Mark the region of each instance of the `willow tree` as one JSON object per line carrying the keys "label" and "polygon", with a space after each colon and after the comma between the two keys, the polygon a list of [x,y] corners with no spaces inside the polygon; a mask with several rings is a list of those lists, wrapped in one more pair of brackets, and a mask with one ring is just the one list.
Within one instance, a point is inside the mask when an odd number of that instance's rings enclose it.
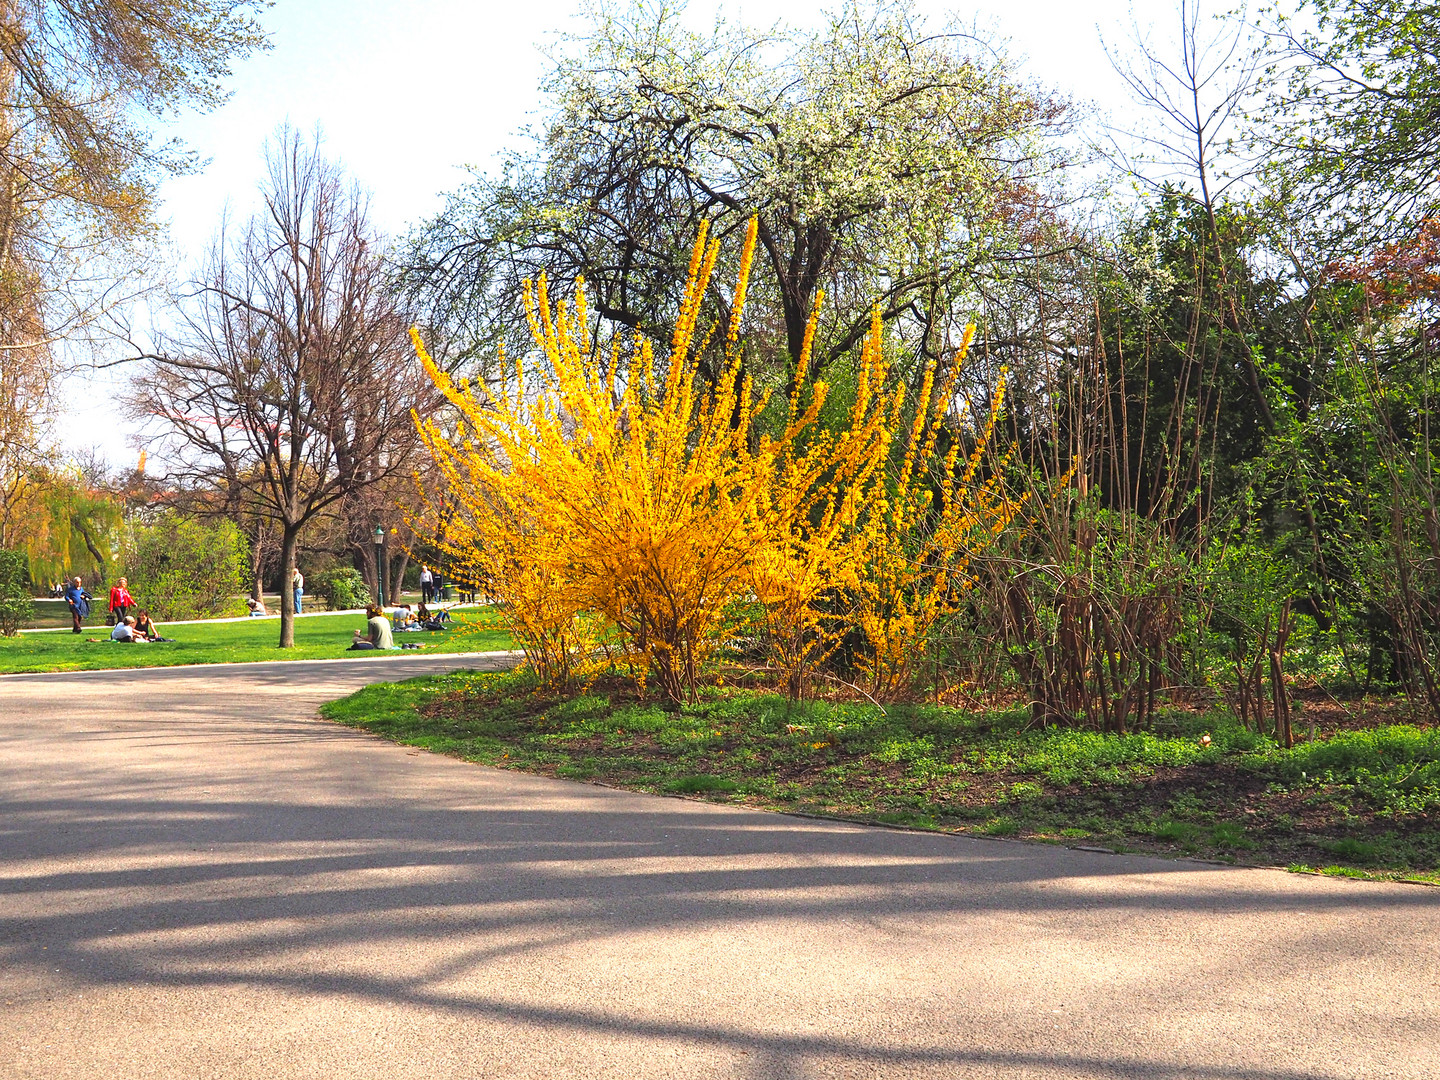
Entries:
{"label": "willow tree", "polygon": [[196,167],[196,159],[176,142],[156,140],[149,121],[186,108],[210,108],[222,102],[229,64],[265,43],[252,12],[267,5],[261,0],[0,0],[0,370],[0,537],[8,538],[17,518],[31,518],[45,464],[45,416],[51,410],[58,340],[75,340],[129,290],[116,284],[133,278],[140,245],[155,229],[152,211],[158,181]]}

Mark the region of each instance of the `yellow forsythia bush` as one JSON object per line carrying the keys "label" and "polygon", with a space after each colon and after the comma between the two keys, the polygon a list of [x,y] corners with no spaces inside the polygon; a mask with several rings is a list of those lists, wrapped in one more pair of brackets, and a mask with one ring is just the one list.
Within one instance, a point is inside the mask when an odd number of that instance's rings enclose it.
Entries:
{"label": "yellow forsythia bush", "polygon": [[[839,640],[858,627],[866,643],[863,671],[875,690],[889,695],[901,689],[928,633],[964,592],[968,560],[1008,524],[1015,511],[997,480],[974,482],[1001,396],[964,470],[957,473],[956,449],[937,462],[933,450],[953,392],[954,370],[937,390],[934,364],[927,368],[908,431],[895,439],[908,403],[904,385],[892,387],[878,312],[864,345],[855,400],[845,423],[832,431],[818,422],[829,390],[822,380],[794,390],[783,429],[767,431],[762,421],[769,400],[743,373],[737,339],[757,237],[752,220],[741,255],[719,381],[709,387],[698,373],[697,322],[720,250],[703,227],[693,252],[679,317],[663,364],[647,339],[601,355],[591,347],[583,279],[573,304],[551,303],[543,276],[525,302],[542,367],[530,374],[517,359],[504,381],[481,388],[457,384],[433,364],[417,333],[414,340],[425,369],[459,412],[459,424],[416,421],[441,476],[441,490],[426,492],[428,534],[449,556],[456,571],[480,585],[497,601],[529,661],[548,683],[568,682],[619,634],[621,655],[674,701],[692,696],[699,671],[726,631],[726,614],[736,600],[751,599],[763,614],[772,659],[794,695]],[[938,483],[942,504],[931,507],[931,486]]]}

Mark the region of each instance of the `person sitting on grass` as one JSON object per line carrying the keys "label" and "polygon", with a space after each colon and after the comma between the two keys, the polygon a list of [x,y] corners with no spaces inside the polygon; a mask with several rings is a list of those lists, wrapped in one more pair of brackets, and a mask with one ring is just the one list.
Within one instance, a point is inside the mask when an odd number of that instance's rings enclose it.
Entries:
{"label": "person sitting on grass", "polygon": [[416,617],[418,622],[423,629],[429,631],[438,631],[446,629],[445,623],[451,620],[448,611],[442,609],[432,613],[422,601],[417,610]]}
{"label": "person sitting on grass", "polygon": [[362,640],[361,631],[356,629],[350,650],[381,649],[395,649],[390,623],[381,609],[372,604],[366,606],[368,637]]}
{"label": "person sitting on grass", "polygon": [[116,624],[111,633],[111,640],[123,643],[146,643],[146,636],[136,631],[136,618],[132,616],[126,616]]}
{"label": "person sitting on grass", "polygon": [[393,622],[395,631],[406,632],[420,631],[421,627],[411,606],[407,604],[397,605],[393,612]]}
{"label": "person sitting on grass", "polygon": [[142,609],[137,616],[135,623],[135,628],[138,633],[142,634],[148,642],[170,642],[174,640],[161,637],[156,625],[151,618],[147,610]]}
{"label": "person sitting on grass", "polygon": [[269,615],[262,599],[251,597],[246,600],[248,612],[251,617],[263,617]]}

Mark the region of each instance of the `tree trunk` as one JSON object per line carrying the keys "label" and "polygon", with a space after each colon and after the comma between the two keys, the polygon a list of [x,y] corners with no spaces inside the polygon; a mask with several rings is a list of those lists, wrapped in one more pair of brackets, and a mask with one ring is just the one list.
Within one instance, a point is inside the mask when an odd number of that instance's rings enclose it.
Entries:
{"label": "tree trunk", "polygon": [[1283,666],[1286,648],[1291,630],[1292,601],[1288,598],[1283,605],[1270,655],[1271,667],[1272,693],[1277,741],[1286,749],[1293,748],[1294,742],[1289,693],[1283,679]]}
{"label": "tree trunk", "polygon": [[257,523],[251,553],[252,598],[258,600],[262,599],[263,589],[264,525]]}
{"label": "tree trunk", "polygon": [[361,573],[365,581],[370,596],[379,597],[378,572],[373,545],[367,542],[360,544],[352,544],[351,548],[354,564]]}
{"label": "tree trunk", "polygon": [[295,617],[293,591],[287,584],[292,580],[295,569],[299,527],[286,523],[283,528],[281,555],[280,598],[280,648],[294,648],[294,629]]}
{"label": "tree trunk", "polygon": [[402,550],[397,558],[391,559],[391,567],[389,587],[390,602],[393,606],[399,604],[403,585],[404,576],[408,568],[409,556],[408,550]]}
{"label": "tree trunk", "polygon": [[93,541],[88,530],[78,516],[72,515],[71,520],[72,525],[80,534],[85,545],[95,562],[97,581],[104,582],[107,577],[104,557]]}

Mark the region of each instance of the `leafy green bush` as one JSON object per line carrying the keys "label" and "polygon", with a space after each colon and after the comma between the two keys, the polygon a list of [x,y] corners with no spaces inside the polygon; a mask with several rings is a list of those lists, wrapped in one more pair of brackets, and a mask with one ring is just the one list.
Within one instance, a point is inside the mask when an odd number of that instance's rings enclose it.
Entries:
{"label": "leafy green bush", "polygon": [[0,548],[0,633],[8,637],[14,637],[18,632],[20,626],[34,618],[34,607],[28,585],[28,562],[20,552]]}
{"label": "leafy green bush", "polygon": [[1349,786],[1366,796],[1386,813],[1423,813],[1440,808],[1440,731],[1405,725],[1390,725],[1367,731],[1342,732],[1326,740],[1300,746],[1278,758],[1269,770],[1291,783],[1301,781]]}
{"label": "leafy green bush", "polygon": [[152,524],[133,529],[123,556],[131,592],[139,605],[163,620],[195,619],[237,614],[242,610],[238,595],[244,591],[249,570],[247,540],[233,522],[223,519],[210,523],[168,511]]}
{"label": "leafy green bush", "polygon": [[336,567],[316,575],[312,592],[324,599],[329,610],[334,611],[362,608],[371,602],[372,595],[362,573],[353,567]]}

